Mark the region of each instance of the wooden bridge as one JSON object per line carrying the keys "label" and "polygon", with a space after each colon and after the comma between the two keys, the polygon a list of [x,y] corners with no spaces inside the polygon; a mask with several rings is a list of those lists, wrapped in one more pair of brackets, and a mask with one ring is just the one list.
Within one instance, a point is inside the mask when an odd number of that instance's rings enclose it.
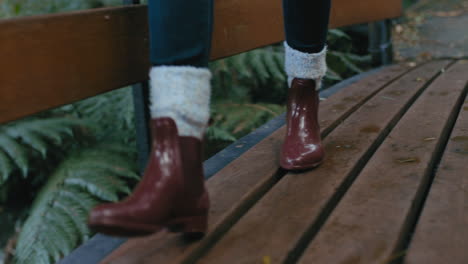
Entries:
{"label": "wooden bridge", "polygon": [[[92,263],[87,257],[101,250],[101,263],[264,263],[323,263],[327,264],[378,263],[403,263],[419,264],[442,263],[468,263],[468,253],[465,248],[468,237],[468,209],[467,205],[468,167],[468,60],[435,60],[412,68],[403,64],[384,67],[362,77],[340,85],[340,90],[321,103],[320,122],[327,155],[325,162],[317,169],[297,173],[287,172],[278,167],[279,149],[286,129],[280,125],[251,148],[242,140],[234,144],[231,149],[248,149],[209,178],[207,182],[212,202],[209,231],[205,238],[196,242],[185,242],[180,235],[164,232],[147,237],[125,241],[97,236],[66,259],[62,263]],[[148,71],[146,13],[144,6],[102,9],[47,16],[16,19],[0,22],[0,122],[5,122],[57,106],[145,80]],[[280,1],[253,0],[236,1],[224,0],[217,3],[213,59],[224,57],[282,40]],[[400,1],[335,0],[332,25],[337,26],[374,21],[397,16],[401,10]],[[121,246],[103,250],[107,241]],[[250,8],[264,6],[260,15]],[[222,159],[227,152],[223,152],[216,157]]]}

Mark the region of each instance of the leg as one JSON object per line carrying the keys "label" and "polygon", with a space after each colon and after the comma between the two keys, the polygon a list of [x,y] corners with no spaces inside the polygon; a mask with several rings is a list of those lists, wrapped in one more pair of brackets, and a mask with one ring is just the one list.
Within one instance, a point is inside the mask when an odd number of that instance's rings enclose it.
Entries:
{"label": "leg", "polygon": [[317,117],[319,100],[317,88],[326,72],[326,47],[325,47],[331,3],[331,0],[319,0],[315,1],[305,0],[283,0],[286,36],[285,49],[285,68],[288,75],[290,89],[288,93],[287,116],[287,135],[282,149],[280,163],[283,168],[293,170],[301,170],[316,167],[322,162],[324,154],[320,139],[320,130]]}
{"label": "leg", "polygon": [[151,61],[153,66],[150,72],[151,86],[151,105],[152,149],[144,176],[132,194],[122,202],[98,206],[91,212],[89,223],[95,230],[108,234],[130,236],[151,234],[165,227],[188,234],[201,234],[206,231],[209,200],[204,184],[202,161],[202,139],[209,117],[210,85],[211,74],[207,68],[210,50],[213,0],[149,0],[149,19],[150,25]]}
{"label": "leg", "polygon": [[283,0],[284,17],[286,37],[287,44],[294,49],[306,53],[317,53],[323,50],[325,46],[328,29],[329,17],[331,4],[331,0],[316,0],[312,1],[308,0]]}

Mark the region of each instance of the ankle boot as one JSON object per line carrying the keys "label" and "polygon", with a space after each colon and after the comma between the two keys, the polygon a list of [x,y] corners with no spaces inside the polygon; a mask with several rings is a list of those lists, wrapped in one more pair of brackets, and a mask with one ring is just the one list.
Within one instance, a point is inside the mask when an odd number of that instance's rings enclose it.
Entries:
{"label": "ankle boot", "polygon": [[151,120],[152,130],[152,150],[144,176],[131,195],[121,202],[105,204],[98,206],[92,210],[88,222],[89,226],[96,231],[110,235],[125,236],[136,236],[152,234],[164,228],[177,232],[182,232],[189,235],[201,235],[207,230],[207,219],[209,204],[208,194],[205,188],[202,164],[202,144],[199,139],[192,137],[182,137],[178,136],[176,124],[171,118],[159,118]]}
{"label": "ankle boot", "polygon": [[324,151],[321,144],[320,131],[318,120],[318,116],[319,96],[316,90],[316,81],[312,79],[306,79],[294,78],[288,93],[287,112],[287,132],[285,140],[282,147],[280,162],[281,167],[288,170],[302,170],[317,167],[323,161],[324,155]]}

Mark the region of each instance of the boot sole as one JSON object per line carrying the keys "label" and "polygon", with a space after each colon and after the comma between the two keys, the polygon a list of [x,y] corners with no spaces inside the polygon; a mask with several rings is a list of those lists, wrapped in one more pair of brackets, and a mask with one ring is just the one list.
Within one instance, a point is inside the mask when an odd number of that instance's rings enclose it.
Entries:
{"label": "boot sole", "polygon": [[99,223],[89,223],[90,228],[95,231],[104,234],[113,236],[126,237],[147,236],[158,232],[167,228],[170,232],[177,233],[184,233],[184,235],[190,238],[202,237],[206,232],[208,225],[207,216],[195,216],[193,217],[186,217],[173,219],[165,224],[159,225],[153,225],[137,223],[120,222],[118,221],[104,220]]}
{"label": "boot sole", "polygon": [[323,163],[323,160],[316,163],[304,165],[288,165],[280,164],[281,168],[286,169],[284,170],[295,171],[301,171],[313,169],[319,166]]}

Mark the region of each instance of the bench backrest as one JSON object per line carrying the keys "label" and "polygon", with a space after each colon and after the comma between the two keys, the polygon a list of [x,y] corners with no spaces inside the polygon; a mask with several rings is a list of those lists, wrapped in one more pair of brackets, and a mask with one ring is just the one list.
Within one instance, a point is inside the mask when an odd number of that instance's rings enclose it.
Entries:
{"label": "bench backrest", "polygon": [[[32,114],[99,94],[108,91],[146,80],[149,66],[148,58],[147,11],[145,6],[137,5],[56,14],[12,19],[0,21],[0,124]],[[263,46],[279,42],[284,39],[281,4],[281,0],[215,0],[215,20],[212,50],[212,59],[222,58]],[[335,27],[381,20],[401,15],[401,0],[333,0],[331,27]]]}

